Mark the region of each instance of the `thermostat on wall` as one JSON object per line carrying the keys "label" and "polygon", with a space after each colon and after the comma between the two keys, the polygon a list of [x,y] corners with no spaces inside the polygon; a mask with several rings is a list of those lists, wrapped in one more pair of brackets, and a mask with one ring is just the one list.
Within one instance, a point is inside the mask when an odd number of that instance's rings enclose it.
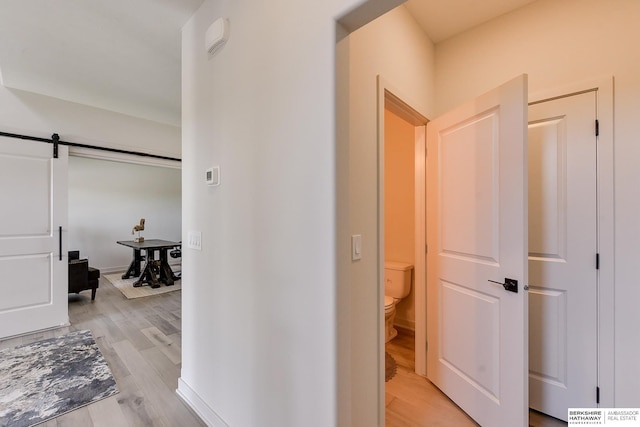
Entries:
{"label": "thermostat on wall", "polygon": [[212,186],[216,186],[220,185],[220,170],[219,166],[215,166],[210,168],[206,170],[206,182],[207,184]]}

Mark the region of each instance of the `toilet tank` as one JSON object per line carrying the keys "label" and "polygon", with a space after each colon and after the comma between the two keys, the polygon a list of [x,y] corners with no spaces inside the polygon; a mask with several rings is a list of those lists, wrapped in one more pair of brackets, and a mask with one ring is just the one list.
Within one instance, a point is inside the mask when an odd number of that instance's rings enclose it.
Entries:
{"label": "toilet tank", "polygon": [[409,293],[411,289],[412,279],[413,265],[401,262],[385,261],[385,295],[398,299],[406,297]]}

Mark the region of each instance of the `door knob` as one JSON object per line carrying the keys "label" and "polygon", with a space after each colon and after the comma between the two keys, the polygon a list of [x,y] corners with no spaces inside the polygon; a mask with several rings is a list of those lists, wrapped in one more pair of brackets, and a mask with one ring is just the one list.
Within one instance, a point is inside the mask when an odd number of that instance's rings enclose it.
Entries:
{"label": "door knob", "polygon": [[504,282],[505,283],[496,281],[490,280],[487,281],[497,284],[502,285],[506,291],[517,293],[518,293],[518,281],[513,279],[508,278],[504,278]]}

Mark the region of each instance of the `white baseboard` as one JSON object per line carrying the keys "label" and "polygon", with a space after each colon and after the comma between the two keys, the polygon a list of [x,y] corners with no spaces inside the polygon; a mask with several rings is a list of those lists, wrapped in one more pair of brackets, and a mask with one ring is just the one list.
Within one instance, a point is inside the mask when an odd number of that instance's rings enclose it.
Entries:
{"label": "white baseboard", "polygon": [[214,410],[210,408],[190,386],[180,378],[178,378],[178,388],[176,392],[181,399],[209,426],[216,427],[230,427]]}
{"label": "white baseboard", "polygon": [[101,273],[101,275],[117,273],[123,273],[127,271],[128,267],[128,265],[126,266],[106,267],[98,267]]}
{"label": "white baseboard", "polygon": [[47,332],[52,331],[63,328],[68,327],[71,325],[67,317],[67,319],[65,322],[58,325],[53,326],[42,329],[32,330],[34,331],[28,331],[18,334],[10,336],[3,336],[0,333],[0,341],[1,341],[27,336],[34,334],[38,334]]}

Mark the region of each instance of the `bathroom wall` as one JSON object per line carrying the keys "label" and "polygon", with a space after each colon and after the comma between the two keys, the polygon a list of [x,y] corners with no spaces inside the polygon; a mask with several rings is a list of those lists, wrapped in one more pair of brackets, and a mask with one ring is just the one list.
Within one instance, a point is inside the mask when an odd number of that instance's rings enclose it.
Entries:
{"label": "bathroom wall", "polygon": [[[385,260],[404,262],[414,265],[415,255],[415,143],[415,127],[395,114],[385,109],[384,136],[384,230]],[[412,284],[411,293],[396,306],[396,313],[395,324],[415,331],[415,311],[414,288]]]}

